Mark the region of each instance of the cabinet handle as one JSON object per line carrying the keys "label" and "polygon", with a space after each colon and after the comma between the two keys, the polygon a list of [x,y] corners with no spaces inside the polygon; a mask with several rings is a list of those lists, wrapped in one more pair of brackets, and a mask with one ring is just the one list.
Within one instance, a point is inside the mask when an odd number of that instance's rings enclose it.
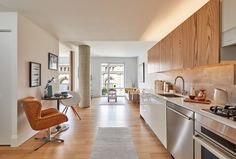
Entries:
{"label": "cabinet handle", "polygon": [[11,30],[9,29],[0,29],[0,32],[11,32]]}
{"label": "cabinet handle", "polygon": [[192,120],[192,118],[181,113],[169,107],[166,108],[174,112],[187,119],[188,120]]}

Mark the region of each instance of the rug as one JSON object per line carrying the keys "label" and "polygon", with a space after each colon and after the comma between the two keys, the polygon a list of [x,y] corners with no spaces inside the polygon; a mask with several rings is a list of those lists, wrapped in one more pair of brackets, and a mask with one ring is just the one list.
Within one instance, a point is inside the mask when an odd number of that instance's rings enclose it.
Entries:
{"label": "rug", "polygon": [[91,159],[138,159],[137,155],[132,139],[129,128],[125,127],[100,127],[98,130],[95,144],[93,147],[92,155]]}

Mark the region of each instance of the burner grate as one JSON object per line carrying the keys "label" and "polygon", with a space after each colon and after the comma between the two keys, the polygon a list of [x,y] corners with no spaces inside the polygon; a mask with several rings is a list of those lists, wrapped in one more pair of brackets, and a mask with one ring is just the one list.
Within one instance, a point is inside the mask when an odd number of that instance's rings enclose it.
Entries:
{"label": "burner grate", "polygon": [[217,115],[224,117],[231,118],[236,121],[236,106],[226,105],[227,106],[222,107],[224,106],[214,106],[210,107],[210,112],[211,112]]}

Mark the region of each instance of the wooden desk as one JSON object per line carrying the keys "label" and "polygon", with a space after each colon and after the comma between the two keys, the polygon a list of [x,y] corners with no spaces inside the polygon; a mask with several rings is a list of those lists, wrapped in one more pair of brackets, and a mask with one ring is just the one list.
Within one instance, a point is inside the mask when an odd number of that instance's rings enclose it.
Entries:
{"label": "wooden desk", "polygon": [[56,100],[57,102],[57,108],[60,112],[60,100],[69,99],[73,97],[73,96],[69,94],[66,96],[57,96],[47,97],[43,97],[42,100]]}

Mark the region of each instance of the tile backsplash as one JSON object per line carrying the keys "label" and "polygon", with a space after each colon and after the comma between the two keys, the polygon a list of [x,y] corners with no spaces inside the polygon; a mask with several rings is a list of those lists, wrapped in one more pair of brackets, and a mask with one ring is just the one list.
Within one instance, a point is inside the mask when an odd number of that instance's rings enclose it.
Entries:
{"label": "tile backsplash", "polygon": [[[155,80],[161,80],[169,82],[174,83],[175,77],[179,75],[183,77],[185,81],[185,90],[189,92],[192,86],[196,89],[195,90],[205,89],[207,94],[207,98],[209,99],[213,99],[214,89],[215,88],[219,88],[227,90],[229,99],[228,98],[229,103],[236,103],[236,85],[234,85],[235,81],[234,82],[235,70],[235,65],[230,64],[232,65],[222,65],[205,67],[201,67],[192,69],[188,69],[168,72],[158,73],[149,74],[148,77],[149,84],[148,85],[149,88],[154,89],[154,84]],[[178,78],[176,85],[173,87],[177,90],[175,91],[180,91],[182,88],[182,81]]]}

